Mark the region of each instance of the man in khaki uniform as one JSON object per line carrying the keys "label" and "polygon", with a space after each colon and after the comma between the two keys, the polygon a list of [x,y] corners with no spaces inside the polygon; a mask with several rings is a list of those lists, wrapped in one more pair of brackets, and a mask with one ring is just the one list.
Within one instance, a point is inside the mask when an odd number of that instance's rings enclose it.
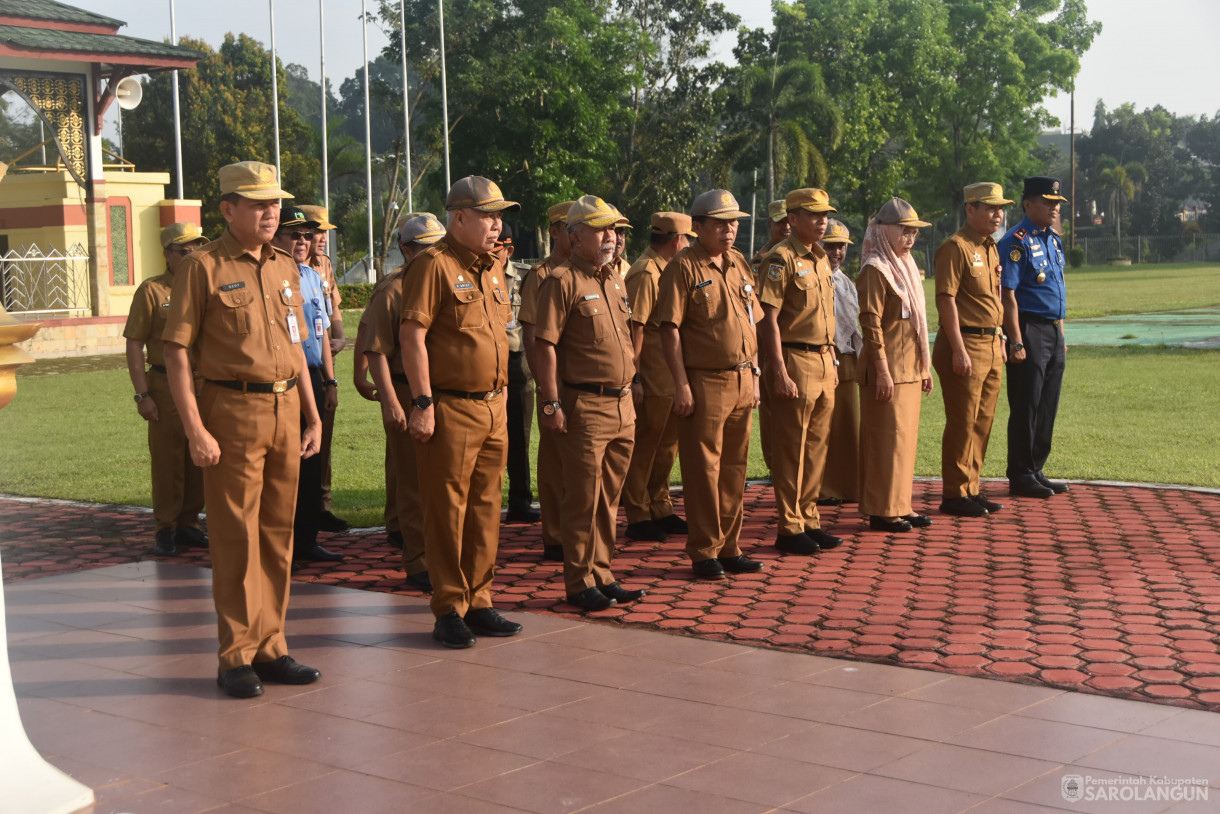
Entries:
{"label": "man in khaki uniform", "polygon": [[[548,208],[549,232],[552,248],[550,255],[527,272],[521,283],[521,297],[518,319],[522,327],[523,345],[530,371],[536,371],[538,362],[534,330],[536,320],[538,290],[541,282],[570,257],[570,244],[566,221],[567,213],[576,201],[564,201]],[[562,463],[554,435],[546,429],[542,422],[541,403],[540,399],[538,403],[539,437],[536,477],[541,514],[541,526],[544,560],[564,561],[561,527],[561,514],[563,479]]]}
{"label": "man in khaki uniform", "polygon": [[760,294],[764,315],[759,329],[760,343],[766,348],[763,387],[771,390],[771,472],[778,517],[777,547],[784,552],[809,556],[841,545],[842,539],[822,531],[816,504],[826,457],[837,376],[836,368],[833,272],[818,241],[823,237],[832,208],[825,191],[811,187],[790,191],[785,199],[792,234],[768,252],[759,266]]}
{"label": "man in khaki uniform", "polygon": [[673,259],[662,274],[653,318],[660,326],[663,350],[675,385],[674,413],[679,417],[679,449],[689,530],[686,548],[697,578],[719,580],[729,573],[759,572],[763,563],[743,556],[738,544],[743,518],[743,501],[753,407],[758,403],[759,371],[756,360],[757,345],[754,324],[759,307],[753,288],[753,274],[744,257],[734,247],[739,218],[747,217],[728,190],[712,190],[695,197],[691,213],[697,240]]}
{"label": "man in khaki uniform", "polygon": [[664,267],[694,238],[689,215],[673,212],[658,212],[651,216],[650,246],[632,266],[625,280],[631,307],[631,331],[637,372],[633,380],[632,395],[637,410],[634,449],[623,489],[623,501],[627,518],[626,536],[631,541],[664,541],[668,534],[687,534],[687,522],[674,513],[669,486],[670,473],[677,454],[678,421],[673,412],[673,382],[661,346],[659,325],[652,320],[660,277]]}
{"label": "man in khaki uniform", "polygon": [[992,183],[976,183],[964,188],[966,224],[942,244],[935,255],[936,303],[940,322],[931,360],[939,377],[946,418],[942,442],[942,513],[966,517],[978,517],[1002,510],[1002,505],[991,501],[981,494],[980,478],[1001,387],[1003,365],[1006,360],[1001,295],[1001,259],[992,234],[1002,226],[1005,208],[1013,202],[1004,198],[1001,185]]}
{"label": "man in khaki uniform", "polygon": [[848,247],[852,242],[847,227],[838,220],[830,219],[821,243],[833,273],[834,291],[835,337],[839,366],[826,460],[817,505],[835,506],[856,501],[856,485],[858,469],[858,442],[860,426],[859,393],[857,383],[857,362],[863,341],[859,325],[859,303],[855,284],[842,269]]}
{"label": "man in khaki uniform", "polygon": [[596,196],[582,196],[568,213],[567,221],[571,242],[571,258],[540,284],[535,334],[543,422],[557,437],[565,475],[563,492],[564,576],[568,602],[591,612],[639,599],[644,591],[623,589],[611,573],[619,498],[632,451],[635,416],[630,384],[635,371],[629,323],[630,310],[624,285],[614,268],[615,227],[625,220],[615,209]]}
{"label": "man in khaki uniform", "polygon": [[627,219],[616,207],[612,207],[617,215],[623,220],[615,229],[615,241],[614,254],[611,263],[612,270],[619,276],[620,280],[625,278],[632,264],[624,255],[628,230],[632,228]]}
{"label": "man in khaki uniform", "polygon": [[[768,205],[768,239],[765,245],[757,251],[751,259],[751,264],[755,277],[755,292],[761,291],[760,266],[763,259],[772,248],[789,237],[791,228],[784,199],[773,201]],[[758,411],[760,445],[767,470],[772,470],[771,445],[771,403],[773,399],[771,388],[764,385],[760,389],[760,399]],[[760,368],[767,369],[767,348],[760,344],[758,352]]]}
{"label": "man in khaki uniform", "polygon": [[[342,313],[340,306],[341,296],[334,270],[327,251],[329,232],[338,228],[329,221],[329,213],[326,207],[312,205],[299,207],[308,219],[319,224],[311,243],[307,264],[319,274],[326,297],[325,307],[331,324],[330,341],[332,356],[337,356],[346,346]],[[332,513],[332,478],[331,451],[336,410],[319,404],[323,425],[323,431],[320,454],[323,474],[321,512],[319,523],[320,530],[330,532],[342,532],[350,529],[350,524]]]}
{"label": "man in khaki uniform", "polygon": [[[306,685],[320,679],[320,672],[296,663],[288,654],[283,630],[289,592],[293,525],[300,460],[317,453],[322,427],[311,388],[296,386],[308,367],[300,339],[305,325],[297,265],[290,256],[268,245],[279,223],[280,199],[291,197],[280,188],[275,166],[247,161],[220,168],[220,209],[228,227],[219,239],[192,253],[177,272],[163,340],[168,379],[196,464],[203,468],[210,537],[213,590],[220,639],[218,683],[226,693],[240,698],[261,695],[264,681]],[[204,380],[197,402],[189,357],[198,359],[197,374]],[[300,427],[302,413],[308,421],[303,434]]]}
{"label": "man in khaki uniform", "polygon": [[377,389],[386,439],[386,479],[387,503],[394,504],[398,527],[398,543],[408,586],[431,593],[432,587],[426,563],[415,446],[407,427],[407,412],[414,398],[403,368],[399,332],[401,324],[403,276],[412,259],[445,236],[445,228],[433,215],[426,214],[406,220],[399,229],[399,245],[404,258],[404,265],[377,283],[360,322],[356,352],[367,358],[369,370]]}
{"label": "man in khaki uniform", "polygon": [[529,266],[511,262],[515,251],[511,229],[508,224],[502,224],[502,229],[496,243],[496,251],[505,268],[513,314],[508,326],[509,352],[509,373],[507,399],[508,438],[509,442],[507,469],[508,485],[508,505],[505,517],[506,522],[535,523],[541,518],[540,512],[534,508],[531,482],[530,449],[535,403],[535,388],[523,346],[522,326],[518,319],[521,301],[521,279]]}
{"label": "man in khaki uniform", "polygon": [[[165,227],[159,234],[167,269],[163,274],[143,281],[135,292],[125,328],[127,367],[133,385],[138,414],[147,422],[150,455],[153,513],[156,524],[154,554],[170,556],[176,553],[175,544],[182,547],[207,545],[207,539],[199,527],[199,515],[204,505],[202,472],[192,461],[182,423],[170,392],[164,360],[162,335],[170,303],[175,273],[186,256],[207,242],[198,224],[182,222]],[[145,371],[145,345],[148,367]]]}
{"label": "man in khaki uniform", "polygon": [[415,394],[407,428],[415,441],[426,554],[433,590],[430,606],[437,620],[432,636],[447,647],[464,648],[475,644],[475,635],[510,636],[520,632],[521,626],[502,617],[492,606],[491,589],[498,546],[502,480],[508,453],[504,391],[507,381],[507,324],[511,318],[511,306],[503,266],[492,252],[501,228],[501,212],[520,206],[504,199],[498,187],[485,177],[469,176],[454,183],[445,200],[450,219],[445,237],[414,258],[404,273],[400,337],[404,371]]}

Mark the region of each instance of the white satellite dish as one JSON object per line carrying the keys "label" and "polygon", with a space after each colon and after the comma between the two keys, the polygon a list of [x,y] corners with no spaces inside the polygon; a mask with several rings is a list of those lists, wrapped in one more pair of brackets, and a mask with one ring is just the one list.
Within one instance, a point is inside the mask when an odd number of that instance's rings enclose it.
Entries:
{"label": "white satellite dish", "polygon": [[125,110],[130,110],[135,108],[141,103],[143,92],[141,83],[133,77],[127,77],[116,83],[114,95],[119,107]]}

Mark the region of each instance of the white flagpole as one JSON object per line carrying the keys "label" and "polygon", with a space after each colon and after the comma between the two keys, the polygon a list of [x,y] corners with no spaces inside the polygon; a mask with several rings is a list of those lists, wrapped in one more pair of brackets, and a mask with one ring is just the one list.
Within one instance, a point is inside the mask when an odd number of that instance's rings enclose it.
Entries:
{"label": "white flagpole", "polygon": [[[182,158],[180,114],[179,87],[178,70],[173,70],[172,75],[172,96],[174,123],[174,135],[176,170],[177,200],[184,200],[184,188]],[[176,32],[176,22],[174,0],[170,0],[171,41],[175,45],[179,44]]]}
{"label": "white flagpole", "polygon": [[374,248],[373,198],[371,166],[371,131],[370,80],[367,31],[368,18],[367,11],[367,0],[362,0],[362,25],[364,68],[364,103],[367,215],[368,265],[367,270],[370,282],[375,281],[376,272],[373,266]]}
{"label": "white flagpole", "polygon": [[410,126],[408,93],[408,71],[406,51],[405,22],[405,0],[400,0],[400,31],[402,59],[403,100],[404,114],[404,150],[406,177],[407,201],[407,212],[414,212],[413,201],[413,178],[411,168],[410,137]]}
{"label": "white flagpole", "polygon": [[328,141],[327,108],[327,93],[325,67],[325,47],[324,0],[319,0],[320,56],[321,111],[322,163],[322,186],[323,206],[329,209]]}
{"label": "white flagpole", "polygon": [[451,185],[449,130],[449,123],[447,101],[447,81],[445,55],[444,16],[444,0],[438,0],[439,14],[439,27],[441,66],[444,146],[445,187],[446,194]]}
{"label": "white flagpole", "polygon": [[279,180],[283,183],[281,168],[279,136],[277,66],[275,40],[274,5],[274,0],[269,0],[270,20],[271,68],[271,79],[273,99],[272,113],[274,142],[274,160]]}

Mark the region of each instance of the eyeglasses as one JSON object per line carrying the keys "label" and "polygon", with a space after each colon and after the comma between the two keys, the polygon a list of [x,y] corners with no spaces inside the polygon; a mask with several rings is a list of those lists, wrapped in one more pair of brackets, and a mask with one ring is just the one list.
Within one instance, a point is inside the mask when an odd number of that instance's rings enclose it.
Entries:
{"label": "eyeglasses", "polygon": [[314,234],[312,231],[288,231],[280,233],[280,236],[287,238],[293,241],[298,241],[311,239]]}

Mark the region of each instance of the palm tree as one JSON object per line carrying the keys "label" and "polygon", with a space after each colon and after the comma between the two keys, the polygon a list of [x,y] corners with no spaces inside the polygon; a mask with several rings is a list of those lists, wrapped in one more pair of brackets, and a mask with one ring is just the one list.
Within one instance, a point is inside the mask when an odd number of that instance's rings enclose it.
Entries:
{"label": "palm tree", "polygon": [[[767,201],[776,199],[777,181],[789,181],[795,186],[809,184],[825,186],[830,172],[823,152],[834,148],[841,138],[842,114],[828,97],[819,67],[804,60],[795,60],[780,66],[777,54],[770,63],[741,66],[731,93],[729,130],[723,146],[727,161],[722,173],[726,180],[730,170],[745,160],[757,162],[760,147],[765,155]],[[814,142],[815,132],[823,137],[822,148]]]}
{"label": "palm tree", "polygon": [[1096,189],[1098,194],[1109,198],[1109,211],[1113,213],[1117,239],[1121,248],[1121,222],[1123,211],[1128,203],[1142,187],[1147,178],[1147,172],[1143,165],[1137,162],[1130,162],[1125,165],[1120,165],[1112,158],[1104,156],[1097,161]]}

